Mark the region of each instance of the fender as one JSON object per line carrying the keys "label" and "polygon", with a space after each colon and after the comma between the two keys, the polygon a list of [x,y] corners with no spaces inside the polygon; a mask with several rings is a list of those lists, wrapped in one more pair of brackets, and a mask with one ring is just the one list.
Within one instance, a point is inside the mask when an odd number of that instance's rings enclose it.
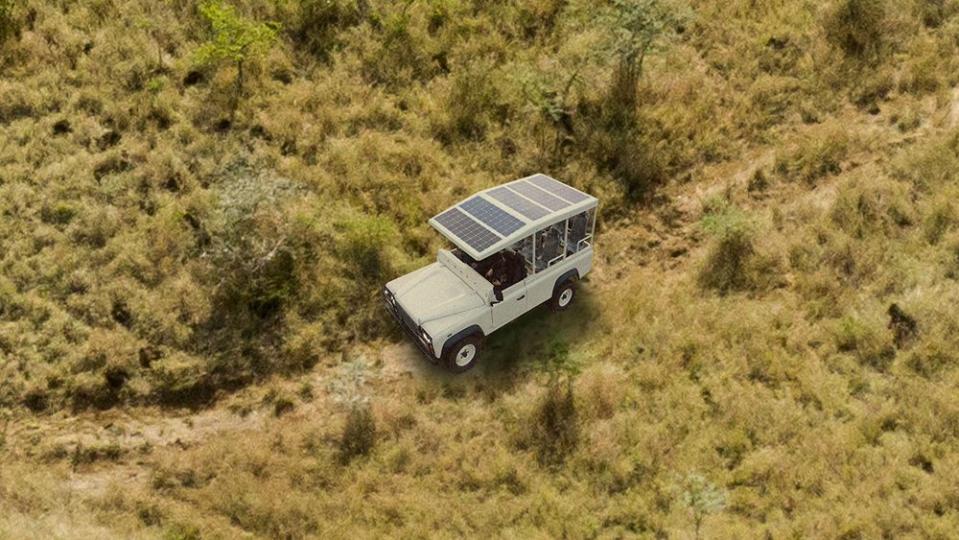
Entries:
{"label": "fender", "polygon": [[479,325],[472,325],[448,338],[444,344],[440,358],[446,355],[451,347],[452,347],[464,338],[474,335],[478,335],[481,337],[486,337]]}
{"label": "fender", "polygon": [[553,288],[553,293],[554,297],[558,288],[564,283],[568,280],[579,280],[579,275],[578,270],[574,268],[566,272],[559,277],[556,281]]}

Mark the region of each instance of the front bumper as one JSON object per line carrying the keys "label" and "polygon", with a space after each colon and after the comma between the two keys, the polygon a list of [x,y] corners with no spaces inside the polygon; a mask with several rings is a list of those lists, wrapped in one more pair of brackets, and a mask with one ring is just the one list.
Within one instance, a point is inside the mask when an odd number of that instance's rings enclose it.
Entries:
{"label": "front bumper", "polygon": [[415,322],[403,309],[396,300],[388,288],[384,287],[383,291],[384,301],[387,309],[406,332],[410,336],[417,347],[427,358],[430,362],[434,363],[438,362],[431,342],[424,340],[421,335],[418,327]]}

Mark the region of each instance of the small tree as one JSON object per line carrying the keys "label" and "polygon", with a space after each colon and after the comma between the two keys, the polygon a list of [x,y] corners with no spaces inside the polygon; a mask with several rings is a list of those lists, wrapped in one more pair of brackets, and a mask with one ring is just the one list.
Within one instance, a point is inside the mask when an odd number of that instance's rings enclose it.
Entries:
{"label": "small tree", "polygon": [[637,86],[642,74],[645,59],[661,40],[670,34],[683,18],[674,7],[669,5],[663,0],[611,0],[611,6],[600,15],[600,24],[609,36],[604,48],[617,62],[611,87],[611,100],[625,112],[631,112],[635,105]]}
{"label": "small tree", "polygon": [[700,474],[693,473],[686,476],[683,482],[682,501],[690,510],[694,523],[696,540],[701,539],[701,528],[706,515],[721,511],[726,505],[726,492],[713,484]]}
{"label": "small tree", "polygon": [[559,79],[552,73],[530,74],[520,78],[526,103],[552,127],[553,135],[551,144],[545,139],[549,136],[544,134],[541,147],[548,152],[549,158],[555,165],[562,156],[564,148],[574,141],[573,109],[573,89],[581,80],[581,66],[577,66],[572,72],[561,74]]}
{"label": "small tree", "polygon": [[280,26],[277,22],[259,22],[243,17],[237,13],[235,8],[216,0],[211,0],[200,5],[199,10],[211,25],[213,33],[212,38],[201,46],[196,53],[197,60],[203,64],[213,64],[226,61],[235,64],[237,71],[233,96],[231,102],[231,114],[235,113],[244,83],[244,69],[248,62],[265,54],[276,41]]}

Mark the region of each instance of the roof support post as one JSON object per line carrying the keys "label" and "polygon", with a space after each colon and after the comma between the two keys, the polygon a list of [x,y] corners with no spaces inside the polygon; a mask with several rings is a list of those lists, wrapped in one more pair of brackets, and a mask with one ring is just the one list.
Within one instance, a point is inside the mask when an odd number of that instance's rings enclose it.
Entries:
{"label": "roof support post", "polygon": [[534,275],[539,272],[536,255],[537,235],[539,231],[533,231],[531,236],[532,240],[532,259],[533,273]]}
{"label": "roof support post", "polygon": [[591,243],[595,241],[595,231],[596,223],[598,216],[598,205],[592,209],[592,220],[590,236],[591,238]]}

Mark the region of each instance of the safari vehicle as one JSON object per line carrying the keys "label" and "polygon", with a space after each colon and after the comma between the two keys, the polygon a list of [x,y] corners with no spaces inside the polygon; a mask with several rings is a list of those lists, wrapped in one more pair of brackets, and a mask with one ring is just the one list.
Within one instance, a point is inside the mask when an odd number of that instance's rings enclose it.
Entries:
{"label": "safari vehicle", "polygon": [[598,199],[547,176],[539,174],[480,192],[434,217],[428,222],[456,247],[440,250],[436,262],[387,283],[383,291],[388,309],[432,362],[441,364],[455,372],[464,372],[476,365],[484,338],[525,313],[546,302],[556,311],[565,310],[575,299],[577,282],[591,270]]}

